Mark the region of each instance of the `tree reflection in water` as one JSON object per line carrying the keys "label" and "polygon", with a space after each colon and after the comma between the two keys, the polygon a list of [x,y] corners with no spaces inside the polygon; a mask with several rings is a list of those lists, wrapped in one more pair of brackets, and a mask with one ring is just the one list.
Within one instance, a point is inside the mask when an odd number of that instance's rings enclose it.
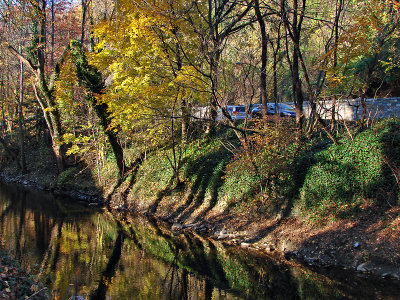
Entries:
{"label": "tree reflection in water", "polygon": [[6,240],[6,246],[24,266],[46,284],[52,292],[53,298],[68,299],[78,295],[86,299],[234,299],[242,298],[283,299],[319,299],[374,298],[379,294],[382,299],[400,294],[399,283],[377,281],[348,276],[352,280],[340,281],[331,273],[319,274],[302,267],[292,267],[261,254],[223,245],[189,232],[178,235],[173,234],[165,223],[153,219],[131,216],[115,216],[108,212],[90,210],[73,204],[63,199],[54,198],[44,193],[22,191],[13,186],[0,187],[0,237]]}

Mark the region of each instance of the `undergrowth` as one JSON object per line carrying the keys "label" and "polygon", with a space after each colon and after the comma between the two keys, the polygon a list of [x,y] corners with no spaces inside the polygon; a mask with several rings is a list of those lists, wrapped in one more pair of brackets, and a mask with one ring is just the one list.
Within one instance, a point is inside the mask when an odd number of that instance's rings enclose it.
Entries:
{"label": "undergrowth", "polygon": [[[294,121],[280,119],[265,123],[255,123],[247,137],[246,152],[238,143],[230,129],[219,129],[219,139],[211,139],[201,136],[189,143],[175,146],[175,154],[164,145],[163,149],[153,150],[145,156],[136,174],[127,177],[124,187],[129,188],[129,196],[127,200],[142,199],[150,205],[162,201],[174,200],[183,205],[192,206],[190,213],[201,206],[204,215],[217,205],[243,213],[250,213],[259,216],[279,215],[284,216],[299,212],[301,217],[312,222],[317,222],[340,218],[355,218],[362,211],[376,206],[387,207],[399,204],[400,158],[400,122],[396,119],[389,119],[378,122],[374,127],[360,132],[351,137],[346,134],[338,137],[340,143],[335,145],[322,135],[308,140],[299,146],[295,134]],[[117,169],[112,155],[106,155],[101,161],[89,152],[84,161],[58,175],[57,186],[88,190],[92,187],[97,192],[100,186],[105,191],[115,183]],[[57,176],[52,174],[43,174],[41,164],[52,162],[48,158],[50,151],[44,152],[41,147],[32,148],[29,155],[41,157],[37,160],[28,159],[33,162],[28,166],[31,175],[46,177],[52,180]],[[127,163],[134,160],[143,151],[131,146],[127,151]],[[173,166],[178,167],[175,173]],[[179,180],[175,180],[178,173]]]}
{"label": "undergrowth", "polygon": [[260,215],[283,214],[290,215],[294,209],[300,212],[302,217],[312,222],[317,222],[338,218],[353,218],[364,209],[376,205],[394,205],[393,199],[398,199],[397,186],[400,144],[399,124],[397,120],[387,120],[377,124],[375,128],[366,130],[352,138],[344,134],[338,145],[332,144],[328,139],[321,137],[309,140],[299,148],[292,125],[289,121],[270,122],[266,125],[256,123],[252,129],[254,133],[248,136],[248,151],[228,151],[221,141],[201,139],[185,146],[180,164],[180,176],[184,183],[184,190],[174,185],[172,168],[167,156],[171,156],[171,150],[155,152],[145,160],[138,173],[138,180],[134,187],[135,197],[155,199],[166,195],[163,191],[168,191],[168,195],[177,194],[180,202],[198,207],[204,203],[210,203],[210,209],[217,204],[226,205],[238,212]]}
{"label": "undergrowth", "polygon": [[375,128],[363,131],[353,139],[349,137],[343,137],[338,145],[333,145],[319,152],[314,153],[308,164],[301,166],[306,169],[304,181],[299,190],[298,206],[303,215],[312,221],[319,221],[329,218],[348,218],[354,217],[367,206],[396,204],[392,200],[397,198],[397,192],[398,188],[392,171],[389,167],[388,160],[393,165],[393,169],[397,168],[399,160],[393,153],[398,153],[400,136],[398,129],[399,123],[395,120],[387,120],[379,123]]}

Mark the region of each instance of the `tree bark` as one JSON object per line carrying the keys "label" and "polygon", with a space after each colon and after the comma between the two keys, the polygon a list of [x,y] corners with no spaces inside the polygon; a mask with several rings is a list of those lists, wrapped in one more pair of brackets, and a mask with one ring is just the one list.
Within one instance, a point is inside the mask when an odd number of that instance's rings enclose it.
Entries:
{"label": "tree bark", "polygon": [[55,19],[54,2],[56,0],[51,0],[51,50],[50,48],[51,54],[51,68],[55,67],[54,66],[54,54],[55,36]]}
{"label": "tree bark", "polygon": [[63,63],[65,51],[56,64],[49,84],[46,78],[45,69],[46,21],[46,0],[32,0],[28,2],[32,5],[32,10],[35,16],[33,20],[33,35],[28,58],[27,58],[10,46],[8,48],[12,54],[16,56],[35,76],[35,93],[44,115],[49,129],[52,140],[52,147],[57,163],[58,172],[62,172],[65,168],[65,161],[64,154],[61,148],[62,138],[62,131],[60,114],[55,103],[53,92],[54,87],[54,83],[57,78],[60,71],[60,65]]}
{"label": "tree bark", "polygon": [[276,47],[274,47],[274,45],[271,39],[269,39],[270,44],[273,51],[273,67],[272,65],[273,73],[273,98],[275,105],[275,107],[277,110],[279,101],[278,96],[278,85],[277,68],[280,58],[278,54],[280,49],[281,43],[281,34],[280,36],[281,22],[278,27],[277,34],[278,34],[277,38]]}
{"label": "tree bark", "polygon": [[[23,84],[24,84],[23,75],[24,67],[23,69],[23,64],[20,60],[20,91],[18,105],[18,114],[19,136],[20,149],[21,171],[23,175],[27,172],[25,154],[24,144],[23,115],[23,110],[22,112],[24,91]],[[21,51],[21,46],[20,49]]]}
{"label": "tree bark", "polygon": [[259,0],[254,0],[254,8],[260,29],[261,37],[261,59],[260,82],[260,95],[262,106],[262,112],[264,120],[266,119],[267,111],[267,82],[266,69],[267,65],[268,43],[268,36],[266,32],[266,28],[265,21],[261,13],[260,8]]}
{"label": "tree bark", "polygon": [[[288,15],[288,10],[285,4],[285,0],[281,0],[281,12],[282,20],[288,33],[293,33],[290,36],[294,45],[292,56],[292,62],[288,61],[291,67],[292,84],[292,88],[295,106],[296,114],[296,122],[298,135],[300,135],[303,127],[304,118],[303,107],[303,103],[304,101],[299,73],[299,59],[297,50],[295,45],[299,45],[302,22],[303,18],[298,16],[298,0],[293,0],[292,17],[291,21],[289,20]],[[286,38],[287,45],[288,49],[288,40]]]}
{"label": "tree bark", "polygon": [[81,43],[77,41],[71,41],[70,44],[71,53],[76,69],[78,78],[85,86],[87,90],[86,94],[86,98],[94,108],[99,119],[104,132],[111,146],[116,162],[118,169],[118,183],[122,182],[123,177],[126,170],[122,146],[119,144],[117,133],[110,128],[112,118],[108,110],[108,105],[104,103],[99,104],[95,96],[97,94],[99,95],[104,93],[104,82],[99,71],[92,66],[89,65],[87,60]]}

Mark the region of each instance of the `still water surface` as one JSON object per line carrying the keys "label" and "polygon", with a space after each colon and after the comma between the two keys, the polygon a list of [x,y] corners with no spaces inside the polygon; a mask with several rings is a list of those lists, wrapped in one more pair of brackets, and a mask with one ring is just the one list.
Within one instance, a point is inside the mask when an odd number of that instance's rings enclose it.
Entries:
{"label": "still water surface", "polygon": [[136,216],[115,216],[108,212],[86,208],[62,198],[56,198],[47,193],[28,191],[17,186],[0,184],[0,238],[4,240],[6,248],[27,269],[46,285],[51,292],[53,299],[76,299],[77,295],[85,299],[400,299],[400,285],[398,281],[393,281],[363,278],[343,271],[324,270],[312,271],[303,267],[289,265],[275,260],[268,256],[224,245],[190,233],[174,235],[165,224],[159,221]]}

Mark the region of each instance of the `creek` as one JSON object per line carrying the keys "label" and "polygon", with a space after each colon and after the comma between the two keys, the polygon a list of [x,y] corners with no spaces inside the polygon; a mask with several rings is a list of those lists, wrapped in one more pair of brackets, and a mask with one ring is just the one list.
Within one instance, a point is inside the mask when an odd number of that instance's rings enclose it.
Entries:
{"label": "creek", "polygon": [[99,209],[88,208],[68,199],[56,197],[46,192],[27,190],[20,186],[0,183],[0,237],[6,250],[31,274],[46,286],[53,299],[400,299],[400,281],[368,277],[338,269],[312,269],[258,252],[226,245],[188,231],[178,234],[171,232],[169,225],[159,220],[132,215],[120,215]]}

